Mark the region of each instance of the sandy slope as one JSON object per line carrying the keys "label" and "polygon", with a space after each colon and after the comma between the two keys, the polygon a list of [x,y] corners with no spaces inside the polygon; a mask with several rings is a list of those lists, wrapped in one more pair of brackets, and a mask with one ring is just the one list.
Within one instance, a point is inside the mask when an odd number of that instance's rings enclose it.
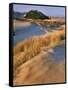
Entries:
{"label": "sandy slope", "polygon": [[60,42],[65,42],[63,41],[65,38],[65,30],[60,30],[59,32],[59,30],[52,33],[49,33],[49,34],[38,37],[34,37],[28,40],[28,39],[18,44],[14,47],[14,64],[13,62],[14,68],[13,66],[14,72],[13,71],[14,76],[14,80],[13,78],[14,83],[12,84],[17,85],[21,85],[36,84],[52,83],[57,83],[64,82],[65,80],[65,64],[61,63],[63,62],[57,63],[55,59],[54,57],[53,59],[53,53],[55,53],[51,50],[53,46],[54,47],[58,44],[63,44]]}
{"label": "sandy slope", "polygon": [[52,83],[57,83],[64,82],[65,78],[65,65],[61,63],[56,63],[58,62],[54,61],[54,58],[52,58],[53,53],[51,52],[46,52],[42,51],[42,52],[30,60],[23,64],[19,67],[18,68],[15,72],[14,83],[14,85],[22,85],[37,84]]}

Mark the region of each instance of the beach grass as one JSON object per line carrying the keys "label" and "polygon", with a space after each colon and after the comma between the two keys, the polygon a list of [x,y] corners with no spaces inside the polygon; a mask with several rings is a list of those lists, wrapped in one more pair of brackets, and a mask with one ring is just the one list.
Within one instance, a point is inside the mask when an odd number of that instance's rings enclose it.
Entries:
{"label": "beach grass", "polygon": [[14,56],[13,55],[14,61],[13,60],[14,69],[15,71],[17,67],[18,67],[23,63],[24,63],[32,58],[40,53],[43,49],[44,48],[47,50],[51,48],[56,47],[58,45],[59,45],[64,42],[61,38],[61,37],[65,38],[65,31],[64,30],[58,31],[52,32],[46,35],[39,36],[35,36],[28,39],[26,39],[15,46],[13,50]]}

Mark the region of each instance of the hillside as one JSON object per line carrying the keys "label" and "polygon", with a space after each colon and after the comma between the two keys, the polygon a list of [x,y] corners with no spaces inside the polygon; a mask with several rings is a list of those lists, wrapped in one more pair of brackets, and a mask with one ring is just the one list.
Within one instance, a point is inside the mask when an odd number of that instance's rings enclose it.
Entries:
{"label": "hillside", "polygon": [[30,19],[49,19],[49,17],[45,15],[41,12],[36,10],[32,10],[28,12],[22,12],[24,13],[18,12],[14,12],[14,19],[25,19],[23,18]]}
{"label": "hillside", "polygon": [[30,11],[26,14],[25,18],[36,19],[48,19],[50,18],[39,11],[35,10],[36,11],[32,10]]}

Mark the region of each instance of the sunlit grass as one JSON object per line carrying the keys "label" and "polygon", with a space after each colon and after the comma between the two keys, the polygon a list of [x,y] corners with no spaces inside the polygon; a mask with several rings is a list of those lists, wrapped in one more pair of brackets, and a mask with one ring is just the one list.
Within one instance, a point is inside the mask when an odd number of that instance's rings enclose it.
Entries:
{"label": "sunlit grass", "polygon": [[19,66],[32,58],[37,55],[41,52],[43,47],[46,47],[44,48],[49,49],[61,44],[64,42],[61,38],[62,36],[65,40],[65,31],[63,30],[59,31],[52,32],[46,35],[39,36],[35,36],[25,40],[21,42],[14,47],[14,53],[13,51],[14,55],[14,70]]}

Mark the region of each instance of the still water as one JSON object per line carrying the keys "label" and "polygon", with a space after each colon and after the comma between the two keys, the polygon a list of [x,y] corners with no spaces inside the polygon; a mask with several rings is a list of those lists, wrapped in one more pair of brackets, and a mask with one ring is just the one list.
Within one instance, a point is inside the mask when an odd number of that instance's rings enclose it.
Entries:
{"label": "still water", "polygon": [[33,36],[36,35],[41,35],[46,33],[42,30],[41,30],[40,26],[36,25],[37,24],[32,24],[32,25],[24,27],[16,27],[14,38],[14,44],[18,43],[20,41]]}
{"label": "still water", "polygon": [[[31,26],[21,27],[17,27],[15,28],[14,39],[14,45],[15,45],[19,42],[27,38],[29,38],[33,36],[34,36],[38,35],[36,36],[46,34],[47,30],[50,31],[48,30],[53,31],[53,29],[56,30],[57,27],[55,25],[54,29],[52,26],[52,28],[50,27],[45,26],[41,26],[34,24],[29,25]],[[60,45],[62,46],[58,46],[54,48],[53,49],[54,54],[53,52],[53,58],[55,58],[55,60],[59,62],[60,61],[64,62],[65,56],[65,45]],[[46,31],[45,32],[45,30],[46,30]]]}

